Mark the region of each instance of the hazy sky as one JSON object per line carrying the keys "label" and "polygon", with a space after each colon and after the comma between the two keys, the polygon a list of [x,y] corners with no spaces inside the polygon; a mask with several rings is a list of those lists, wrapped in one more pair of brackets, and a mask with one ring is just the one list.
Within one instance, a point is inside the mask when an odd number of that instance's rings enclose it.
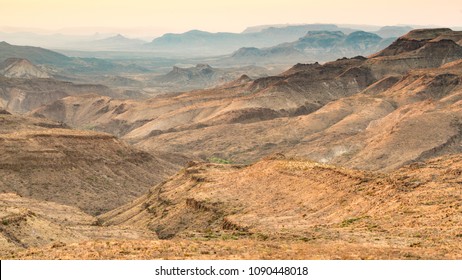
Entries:
{"label": "hazy sky", "polygon": [[248,26],[283,23],[334,23],[383,25],[406,24],[452,26],[462,26],[462,0],[382,0],[378,1],[364,0],[349,1],[343,0],[266,0],[262,1],[240,0],[225,1],[213,0],[166,0],[162,1],[150,0],[80,0],[76,1],[54,0],[0,0],[0,26],[33,28],[50,30],[81,31],[88,33],[120,30],[121,33],[139,34],[173,32],[182,32],[192,29],[200,29],[214,32],[219,31],[240,32]]}

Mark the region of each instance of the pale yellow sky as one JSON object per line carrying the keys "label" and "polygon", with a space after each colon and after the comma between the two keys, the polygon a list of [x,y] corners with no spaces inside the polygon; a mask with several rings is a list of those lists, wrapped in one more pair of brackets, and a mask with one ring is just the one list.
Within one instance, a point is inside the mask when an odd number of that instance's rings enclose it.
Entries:
{"label": "pale yellow sky", "polygon": [[289,23],[326,23],[388,25],[401,24],[454,26],[462,26],[462,0],[384,0],[380,1],[362,0],[351,1],[339,0],[259,0],[255,1],[247,0],[220,1],[200,0],[167,0],[163,1],[143,0],[80,0],[76,1],[54,0],[0,0],[0,27],[22,27],[52,30],[84,30],[93,32],[119,29],[126,32],[141,33],[141,31],[162,33],[167,32],[182,32],[192,29],[199,29],[214,32],[220,31],[239,32],[249,26],[266,24]]}

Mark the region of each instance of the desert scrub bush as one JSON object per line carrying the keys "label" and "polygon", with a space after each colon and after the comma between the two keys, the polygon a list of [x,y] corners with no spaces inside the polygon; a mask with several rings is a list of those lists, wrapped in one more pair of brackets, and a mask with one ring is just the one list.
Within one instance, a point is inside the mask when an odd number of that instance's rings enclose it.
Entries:
{"label": "desert scrub bush", "polygon": [[225,164],[232,164],[232,161],[225,159],[224,159],[217,157],[212,157],[208,158],[208,160],[210,163]]}
{"label": "desert scrub bush", "polygon": [[355,217],[347,219],[346,219],[339,225],[342,227],[347,227],[356,222],[360,220],[365,218],[369,218],[368,216],[365,216],[361,217]]}

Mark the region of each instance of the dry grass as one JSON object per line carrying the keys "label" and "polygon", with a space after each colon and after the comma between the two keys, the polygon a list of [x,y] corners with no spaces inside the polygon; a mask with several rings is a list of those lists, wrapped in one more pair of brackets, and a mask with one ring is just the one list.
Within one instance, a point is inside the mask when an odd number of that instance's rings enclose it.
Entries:
{"label": "dry grass", "polygon": [[460,259],[462,255],[460,250],[456,252],[445,249],[437,251],[431,248],[381,246],[365,244],[365,245],[331,241],[312,243],[300,241],[274,241],[240,240],[224,241],[220,240],[206,241],[198,241],[181,239],[165,241],[138,240],[132,241],[123,240],[91,241],[66,245],[50,245],[45,248],[30,249],[25,251],[12,253],[1,257],[7,259],[87,259],[91,260],[104,259],[162,259],[167,260],[180,259],[271,259],[275,260],[284,259],[325,259],[329,260],[338,259]]}

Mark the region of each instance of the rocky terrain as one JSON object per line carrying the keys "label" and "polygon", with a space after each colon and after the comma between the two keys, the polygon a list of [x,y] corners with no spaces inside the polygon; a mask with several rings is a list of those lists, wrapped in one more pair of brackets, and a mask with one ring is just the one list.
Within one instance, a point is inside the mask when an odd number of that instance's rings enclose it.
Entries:
{"label": "rocky terrain", "polygon": [[[131,54],[126,55],[130,58],[109,59],[100,59],[93,56],[87,57],[69,57],[56,52],[36,47],[31,47],[11,45],[5,42],[0,42],[0,78],[8,78],[34,80],[39,79],[50,79],[55,85],[49,90],[46,85],[36,85],[40,83],[47,83],[43,80],[28,86],[36,91],[46,92],[55,97],[39,96],[43,101],[40,106],[69,95],[77,95],[82,92],[121,98],[143,99],[161,93],[167,93],[209,88],[234,80],[244,74],[257,78],[266,76],[270,73],[278,73],[278,71],[256,66],[243,66],[216,68],[200,62],[196,67],[176,67],[171,65],[181,64],[181,59],[157,59],[158,61],[150,62],[146,59],[131,58]],[[133,41],[122,36],[115,37],[97,41],[93,44],[87,43],[89,48],[105,48],[110,45],[119,46],[130,45]],[[15,80],[9,83],[5,80],[9,87],[9,90],[13,89],[18,92],[23,90],[24,82],[19,80]],[[15,107],[7,109],[23,113],[35,108],[27,107],[18,111]],[[51,89],[54,93],[48,93]]]}
{"label": "rocky terrain", "polygon": [[[148,194],[127,205],[102,215],[103,224],[120,224],[147,227],[165,239],[210,231],[220,234],[224,230],[232,230],[252,235],[261,234],[271,238],[283,237],[316,239],[338,234],[345,234],[345,238],[359,238],[387,231],[386,237],[399,240],[398,236],[413,237],[417,228],[424,239],[430,238],[435,231],[455,240],[457,233],[461,229],[458,224],[462,216],[459,208],[460,192],[458,168],[461,162],[460,155],[413,165],[386,174],[344,169],[333,166],[293,159],[287,159],[278,154],[248,166],[231,166],[212,164],[193,164],[168,181],[151,189]],[[442,192],[442,184],[447,184]]]}
{"label": "rocky terrain", "polygon": [[276,155],[249,166],[241,166],[194,163],[169,180],[152,188],[149,193],[132,202],[99,217],[103,230],[114,228],[129,228],[136,232],[154,232],[162,240],[142,239],[138,241],[122,240],[113,238],[108,241],[83,241],[18,251],[9,251],[12,257],[27,258],[82,258],[99,259],[128,258],[132,259],[153,258],[180,259],[251,258],[328,259],[445,259],[460,258],[461,218],[460,155],[408,166],[391,173],[377,173],[352,170]]}
{"label": "rocky terrain", "polygon": [[[337,59],[324,63],[297,64],[278,75],[256,78],[239,72],[239,77],[212,88],[158,95],[146,100],[119,99],[94,92],[87,94],[75,92],[27,108],[23,94],[16,94],[19,106],[4,105],[0,113],[0,191],[6,193],[0,195],[0,242],[2,258],[37,259],[331,259],[460,259],[462,255],[461,169],[462,75],[462,32],[440,29],[413,30],[372,55]],[[177,68],[161,78],[167,83],[187,83],[191,77],[212,80],[217,69],[207,65],[199,65],[190,69]],[[61,84],[52,79],[2,77],[0,85],[29,85],[31,97],[42,82]],[[379,38],[362,33],[316,32],[324,37],[340,36],[344,47],[349,35],[365,36],[377,44]],[[3,100],[14,100],[4,88]],[[319,37],[313,44],[321,44]]]}
{"label": "rocky terrain", "polygon": [[54,249],[79,242],[87,242],[93,240],[101,240],[122,239],[126,240],[139,239],[146,239],[157,240],[156,236],[145,231],[140,231],[119,227],[100,227],[96,218],[83,212],[78,208],[46,201],[22,197],[18,195],[10,193],[2,193],[0,196],[0,245],[2,249],[1,255],[2,259],[14,257],[20,251],[30,248],[42,248],[49,246]]}
{"label": "rocky terrain", "polygon": [[[460,32],[454,32],[448,29],[416,30],[400,38],[382,51],[367,58],[360,56],[348,59],[341,59],[323,64],[297,64],[282,74],[253,80],[245,76],[217,88],[161,96],[145,101],[120,101],[107,98],[102,101],[96,97],[70,97],[37,110],[33,113],[82,128],[91,122],[94,129],[115,134],[145,150],[168,152],[175,151],[205,160],[211,157],[217,157],[239,163],[249,163],[275,152],[283,152],[291,155],[302,156],[326,163],[333,163],[355,168],[378,170],[391,170],[411,161],[438,155],[458,152],[460,112],[458,104],[460,92],[462,48],[460,44]],[[431,128],[435,135],[427,135],[425,127]],[[126,128],[122,132],[116,123],[123,123]],[[124,110],[117,109],[123,103]],[[59,105],[60,110],[52,110]]]}

